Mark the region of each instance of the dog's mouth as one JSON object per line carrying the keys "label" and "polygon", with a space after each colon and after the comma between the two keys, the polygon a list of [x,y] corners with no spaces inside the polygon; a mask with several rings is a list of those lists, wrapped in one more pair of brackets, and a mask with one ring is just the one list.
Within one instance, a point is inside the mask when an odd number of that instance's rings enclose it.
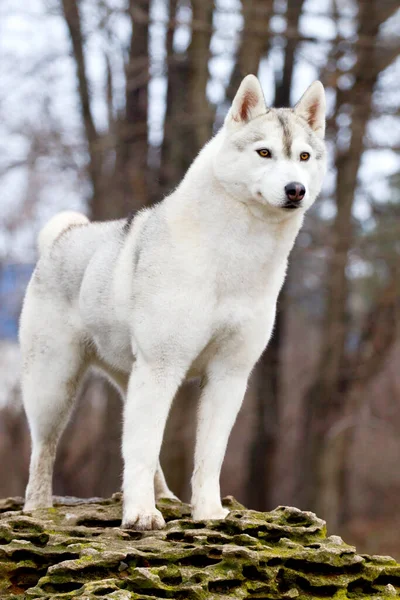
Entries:
{"label": "dog's mouth", "polygon": [[292,210],[297,209],[301,207],[301,202],[289,201],[283,205],[284,210],[285,209]]}
{"label": "dog's mouth", "polygon": [[267,206],[272,206],[278,210],[284,209],[283,210],[293,211],[302,207],[303,204],[302,199],[296,200],[287,199],[285,203],[278,205],[271,205],[268,201],[264,196],[260,190],[257,190],[255,194],[255,199],[260,203]]}

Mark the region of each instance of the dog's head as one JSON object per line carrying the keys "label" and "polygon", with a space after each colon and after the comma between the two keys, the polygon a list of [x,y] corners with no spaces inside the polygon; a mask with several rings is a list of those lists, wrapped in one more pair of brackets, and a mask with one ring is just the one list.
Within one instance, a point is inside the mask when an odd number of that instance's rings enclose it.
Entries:
{"label": "dog's head", "polygon": [[266,210],[283,216],[307,210],[313,203],[320,191],[326,168],[326,156],[324,140],[325,126],[325,97],[323,85],[317,81],[310,86],[294,108],[270,109],[266,107],[261,87],[257,78],[249,74],[242,82],[232,104],[221,131],[217,136],[219,141],[214,157],[214,173],[218,180],[229,193],[242,202],[263,205]]}

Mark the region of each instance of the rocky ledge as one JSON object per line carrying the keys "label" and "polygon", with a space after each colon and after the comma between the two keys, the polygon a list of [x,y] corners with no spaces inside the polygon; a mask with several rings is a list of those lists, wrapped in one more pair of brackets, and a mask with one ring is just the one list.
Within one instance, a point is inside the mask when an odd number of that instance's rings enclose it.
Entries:
{"label": "rocky ledge", "polygon": [[224,504],[232,510],[225,521],[193,522],[189,517],[189,505],[166,500],[158,504],[168,524],[163,531],[137,532],[121,528],[121,495],[117,494],[110,499],[96,499],[57,498],[54,508],[22,514],[22,498],[0,500],[0,599],[67,599],[92,600],[101,598],[149,600],[169,598],[194,600],[277,599],[386,599],[400,596],[400,566],[390,557],[361,555],[337,536],[327,536],[325,523],[312,513],[288,507],[279,507],[272,512],[264,513],[247,510],[232,498],[226,498]]}

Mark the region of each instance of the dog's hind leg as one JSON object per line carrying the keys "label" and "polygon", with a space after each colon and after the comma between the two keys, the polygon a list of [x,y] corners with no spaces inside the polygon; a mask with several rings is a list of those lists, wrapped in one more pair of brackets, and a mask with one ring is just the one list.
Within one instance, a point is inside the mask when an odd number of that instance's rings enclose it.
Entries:
{"label": "dog's hind leg", "polygon": [[54,323],[42,305],[41,313],[36,314],[36,322],[30,321],[27,326],[22,328],[21,345],[23,362],[22,379],[23,400],[31,434],[32,446],[28,486],[27,486],[24,510],[28,511],[39,508],[52,506],[52,476],[57,444],[71,413],[81,379],[86,369],[85,348],[71,328],[65,321],[61,322],[65,315],[60,314],[58,323]]}
{"label": "dog's hind leg", "polygon": [[169,488],[164,475],[160,462],[158,462],[157,470],[156,471],[154,481],[155,493],[155,497],[156,501],[157,501],[163,498],[167,498],[177,500],[179,500],[175,495]]}

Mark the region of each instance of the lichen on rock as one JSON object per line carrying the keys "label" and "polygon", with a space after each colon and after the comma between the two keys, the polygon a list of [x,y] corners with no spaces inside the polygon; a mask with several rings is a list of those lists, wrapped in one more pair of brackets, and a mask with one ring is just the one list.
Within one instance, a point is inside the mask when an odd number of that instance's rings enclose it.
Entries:
{"label": "lichen on rock", "polygon": [[226,498],[224,503],[231,511],[225,520],[197,522],[191,521],[189,505],[175,501],[163,500],[158,505],[168,523],[164,531],[138,532],[121,528],[121,494],[116,494],[110,499],[56,498],[54,508],[22,514],[22,498],[0,500],[0,598],[4,600],[63,599],[96,600],[100,598],[150,600],[169,598],[186,600],[213,600],[256,599],[273,600],[294,599],[301,600],[331,598],[339,600],[367,598],[373,600],[383,600],[400,596],[400,566],[390,557],[359,555],[355,548],[346,544],[337,536],[327,536],[325,523],[313,514],[289,507],[281,507],[266,513],[247,510],[232,498]]}

